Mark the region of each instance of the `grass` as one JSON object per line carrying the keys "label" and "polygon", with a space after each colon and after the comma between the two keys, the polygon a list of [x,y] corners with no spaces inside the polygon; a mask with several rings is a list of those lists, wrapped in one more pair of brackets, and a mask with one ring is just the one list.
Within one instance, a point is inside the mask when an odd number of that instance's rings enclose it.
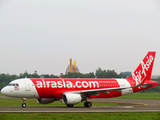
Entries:
{"label": "grass", "polygon": [[[32,120],[52,120],[50,119],[59,120],[72,120],[76,119],[93,120],[102,120],[106,119],[111,120],[160,120],[160,113],[0,113],[0,120]],[[134,93],[136,94],[132,94],[120,97],[114,98],[117,99],[153,99],[160,100],[160,93]],[[21,106],[22,103],[22,99],[4,98],[0,98],[0,106]],[[60,101],[56,101],[50,104],[45,105],[37,103],[36,99],[28,99],[27,102],[27,106],[67,106]],[[101,103],[92,102],[93,106],[104,106],[119,105],[119,104]],[[74,106],[83,106],[83,102],[80,103]],[[1,94],[0,92],[0,96],[4,96]]]}
{"label": "grass", "polygon": [[[136,93],[128,95],[115,98],[116,99],[145,99],[156,100],[160,100],[160,93]],[[0,106],[21,106],[22,102],[23,102],[22,99],[6,98],[0,98]],[[50,104],[38,104],[36,100],[37,99],[27,99],[27,106],[67,106],[60,101],[56,101]],[[95,106],[117,106],[121,104],[108,103],[92,102],[92,105]],[[82,102],[78,104],[75,104],[75,106],[84,106],[84,103]],[[0,92],[0,96],[4,96],[1,94]]]}
{"label": "grass", "polygon": [[125,95],[127,96],[116,97],[116,99],[142,99],[155,100],[160,100],[160,93],[133,93],[135,94]]}
{"label": "grass", "polygon": [[0,96],[5,96],[1,93],[0,91]]}
{"label": "grass", "polygon": [[89,120],[102,120],[106,119],[111,120],[160,120],[160,113],[0,113],[0,120],[32,120],[54,120],[73,120],[78,119]]}
{"label": "grass", "polygon": [[[22,102],[23,102],[22,99],[18,99],[6,98],[0,98],[0,106],[21,106]],[[41,104],[37,103],[36,99],[27,99],[27,106],[67,106],[61,102],[63,101],[54,101],[53,103],[47,104]],[[95,106],[117,106],[121,104],[108,103],[94,102],[92,102],[92,105]],[[73,106],[84,106],[84,102],[80,102],[82,103],[76,104]]]}

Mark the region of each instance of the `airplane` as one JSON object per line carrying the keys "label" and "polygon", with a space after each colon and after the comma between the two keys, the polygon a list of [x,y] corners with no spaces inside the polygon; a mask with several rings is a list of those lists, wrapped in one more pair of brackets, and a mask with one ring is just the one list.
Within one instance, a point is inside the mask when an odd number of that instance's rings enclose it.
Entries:
{"label": "airplane", "polygon": [[149,51],[147,54],[133,73],[130,77],[123,79],[125,78],[113,78],[109,79],[103,78],[61,78],[63,77],[57,78],[27,78],[19,79],[11,81],[8,85],[3,88],[2,87],[1,93],[6,96],[20,98],[24,99],[23,100],[22,108],[26,108],[26,98],[36,98],[38,103],[42,104],[46,104],[54,102],[54,101],[62,99],[62,102],[68,106],[66,107],[73,107],[74,105],[84,101],[84,107],[91,107],[92,103],[88,101],[89,99],[96,98],[108,98],[117,97],[134,93],[154,87],[160,84],[156,81],[154,81],[150,80],[154,61],[156,52]]}

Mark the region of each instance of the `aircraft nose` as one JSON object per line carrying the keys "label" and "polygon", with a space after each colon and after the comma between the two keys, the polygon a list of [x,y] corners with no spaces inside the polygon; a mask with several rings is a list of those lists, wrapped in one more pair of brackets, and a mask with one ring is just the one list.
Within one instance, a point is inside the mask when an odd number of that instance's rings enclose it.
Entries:
{"label": "aircraft nose", "polygon": [[8,94],[7,93],[6,87],[5,87],[1,89],[1,93],[4,95]]}

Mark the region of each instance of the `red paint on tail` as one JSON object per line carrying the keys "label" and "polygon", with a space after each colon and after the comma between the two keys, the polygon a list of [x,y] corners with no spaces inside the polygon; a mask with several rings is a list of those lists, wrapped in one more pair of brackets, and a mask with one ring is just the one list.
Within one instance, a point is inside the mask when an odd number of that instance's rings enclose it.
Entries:
{"label": "red paint on tail", "polygon": [[126,78],[129,80],[134,80],[136,81],[136,85],[142,85],[146,80],[150,80],[152,71],[153,65],[155,58],[155,56],[156,52],[148,52],[144,59],[142,61],[137,68],[130,77]]}

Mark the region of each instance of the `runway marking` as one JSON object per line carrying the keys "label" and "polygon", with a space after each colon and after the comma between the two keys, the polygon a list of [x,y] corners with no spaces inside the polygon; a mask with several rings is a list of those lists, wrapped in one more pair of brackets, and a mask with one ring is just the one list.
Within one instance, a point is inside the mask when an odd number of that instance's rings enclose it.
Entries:
{"label": "runway marking", "polygon": [[90,108],[135,108],[132,106],[93,106]]}

